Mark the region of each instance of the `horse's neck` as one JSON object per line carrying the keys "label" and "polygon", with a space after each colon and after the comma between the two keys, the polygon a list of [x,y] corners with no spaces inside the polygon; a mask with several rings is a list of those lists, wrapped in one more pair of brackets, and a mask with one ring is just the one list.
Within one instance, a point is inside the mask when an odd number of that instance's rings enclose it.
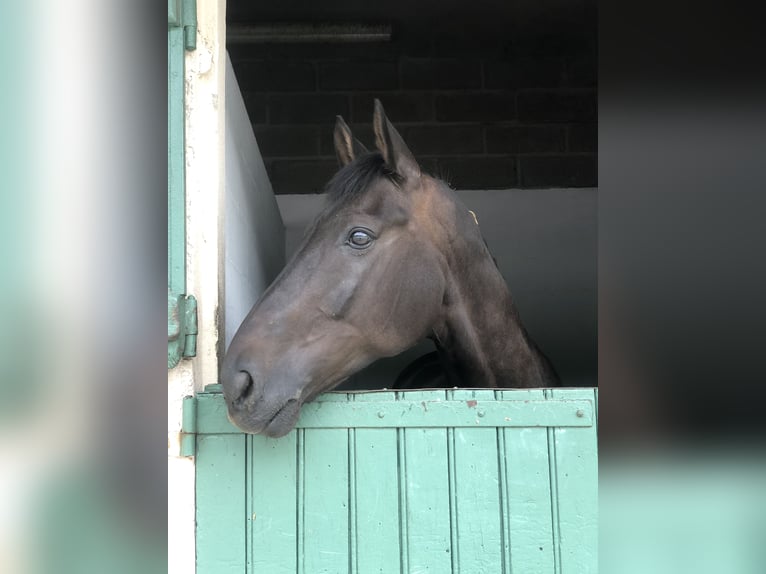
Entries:
{"label": "horse's neck", "polygon": [[481,251],[473,248],[474,254],[483,253],[472,262],[469,269],[453,273],[445,301],[445,315],[443,323],[434,332],[435,341],[446,367],[450,383],[459,386],[488,387],[533,387],[554,386],[558,384],[558,379],[550,364],[530,339],[521,323],[510,293],[505,282],[484,245]]}

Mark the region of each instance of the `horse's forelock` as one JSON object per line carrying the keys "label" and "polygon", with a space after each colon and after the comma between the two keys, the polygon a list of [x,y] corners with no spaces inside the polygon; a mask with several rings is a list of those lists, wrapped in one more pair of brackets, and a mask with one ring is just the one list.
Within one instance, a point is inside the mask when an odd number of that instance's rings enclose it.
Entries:
{"label": "horse's forelock", "polygon": [[392,170],[387,166],[381,153],[376,151],[367,153],[357,157],[354,161],[341,168],[328,183],[325,189],[330,203],[334,205],[342,204],[364,195],[378,178],[385,178],[398,187],[403,183],[403,177]]}

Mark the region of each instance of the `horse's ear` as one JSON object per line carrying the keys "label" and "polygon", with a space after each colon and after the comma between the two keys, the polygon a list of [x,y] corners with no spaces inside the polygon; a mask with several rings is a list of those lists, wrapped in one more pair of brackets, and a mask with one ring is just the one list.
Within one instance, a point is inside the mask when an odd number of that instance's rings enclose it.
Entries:
{"label": "horse's ear", "polygon": [[377,147],[381,152],[387,165],[406,178],[419,178],[421,173],[420,167],[401,136],[388,119],[380,101],[375,98],[373,124]]}
{"label": "horse's ear", "polygon": [[353,161],[358,156],[368,151],[363,144],[353,136],[349,127],[339,114],[336,118],[336,123],[334,131],[334,139],[336,154],[341,167],[347,165]]}

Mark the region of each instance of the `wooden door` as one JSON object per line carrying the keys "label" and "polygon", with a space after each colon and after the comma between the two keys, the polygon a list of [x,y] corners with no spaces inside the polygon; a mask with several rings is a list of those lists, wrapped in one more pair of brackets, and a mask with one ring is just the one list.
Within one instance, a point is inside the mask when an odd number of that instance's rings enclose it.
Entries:
{"label": "wooden door", "polygon": [[242,434],[228,422],[220,389],[216,384],[189,401],[196,439],[197,493],[197,570],[198,574],[240,572],[272,574],[367,573],[585,573],[597,571],[597,450],[595,389],[473,390],[329,393],[304,407],[297,429],[279,439]]}

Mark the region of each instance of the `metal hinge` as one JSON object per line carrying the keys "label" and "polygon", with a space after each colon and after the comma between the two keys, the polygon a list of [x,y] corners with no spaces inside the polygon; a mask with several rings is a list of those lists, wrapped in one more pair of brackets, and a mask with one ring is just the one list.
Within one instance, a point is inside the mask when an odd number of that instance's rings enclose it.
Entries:
{"label": "metal hinge", "polygon": [[183,352],[183,357],[192,357],[196,355],[198,328],[197,311],[197,302],[195,297],[187,295],[185,308],[184,312],[186,328],[185,338]]}
{"label": "metal hinge", "polygon": [[191,457],[196,455],[197,410],[197,402],[195,397],[191,396],[187,396],[183,398],[182,407],[182,426],[180,436],[180,456],[185,457]]}
{"label": "metal hinge", "polygon": [[169,27],[183,27],[184,48],[188,51],[196,50],[197,19],[197,11],[196,0],[168,0],[168,23]]}
{"label": "metal hinge", "polygon": [[168,368],[173,368],[180,362],[181,357],[192,357],[196,355],[198,328],[197,313],[197,302],[195,296],[182,296],[176,297],[169,296],[168,303]]}
{"label": "metal hinge", "polygon": [[188,51],[192,51],[196,49],[197,21],[197,9],[196,0],[183,0],[184,48]]}

